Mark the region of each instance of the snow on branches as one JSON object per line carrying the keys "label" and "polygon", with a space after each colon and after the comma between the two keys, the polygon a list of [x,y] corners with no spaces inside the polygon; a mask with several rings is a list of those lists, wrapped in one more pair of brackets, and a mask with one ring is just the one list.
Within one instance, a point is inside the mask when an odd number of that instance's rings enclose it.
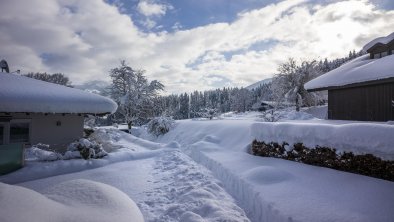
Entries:
{"label": "snow on branches", "polygon": [[309,106],[318,104],[323,98],[317,93],[309,93],[305,90],[304,85],[305,83],[314,78],[323,74],[321,67],[316,60],[308,61],[302,61],[301,64],[297,64],[297,63],[294,59],[290,58],[288,61],[279,65],[278,72],[275,76],[272,83],[272,88],[275,102],[276,101],[279,103],[283,102],[287,102],[295,105],[298,112],[303,104]]}
{"label": "snow on branches", "polygon": [[121,61],[121,66],[110,70],[110,76],[112,80],[111,93],[112,98],[118,103],[119,107],[117,113],[128,125],[130,129],[132,125],[140,125],[145,123],[154,116],[153,110],[154,100],[158,95],[159,91],[164,90],[164,85],[156,80],[149,82],[145,76],[145,70],[135,70],[128,66],[125,61]]}

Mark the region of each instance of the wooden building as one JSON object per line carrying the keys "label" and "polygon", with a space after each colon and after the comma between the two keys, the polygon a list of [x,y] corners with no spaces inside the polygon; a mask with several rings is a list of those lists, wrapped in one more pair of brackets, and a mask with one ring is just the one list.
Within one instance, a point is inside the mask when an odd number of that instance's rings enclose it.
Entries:
{"label": "wooden building", "polygon": [[394,120],[394,32],[388,36],[375,39],[366,45],[363,50],[369,54],[359,57],[343,65],[338,68],[312,80],[305,84],[305,88],[310,92],[317,91],[328,90],[328,119],[345,120],[372,121],[385,121]]}

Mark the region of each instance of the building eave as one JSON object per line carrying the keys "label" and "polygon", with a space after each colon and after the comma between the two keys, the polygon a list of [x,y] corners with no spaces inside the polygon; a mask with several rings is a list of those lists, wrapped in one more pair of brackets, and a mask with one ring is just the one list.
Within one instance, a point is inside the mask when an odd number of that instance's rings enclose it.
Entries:
{"label": "building eave", "polygon": [[319,88],[307,89],[308,92],[312,92],[329,90],[333,90],[349,88],[360,87],[364,86],[381,84],[390,83],[394,82],[394,77],[390,77],[390,78],[381,79],[369,81],[359,82],[360,83],[355,83],[339,86],[331,86],[323,87]]}

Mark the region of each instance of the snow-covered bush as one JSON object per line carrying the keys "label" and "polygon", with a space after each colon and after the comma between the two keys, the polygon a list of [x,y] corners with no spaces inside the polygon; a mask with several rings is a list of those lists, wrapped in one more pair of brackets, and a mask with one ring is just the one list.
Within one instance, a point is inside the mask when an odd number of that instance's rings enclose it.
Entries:
{"label": "snow-covered bush", "polygon": [[214,117],[218,116],[219,112],[218,109],[214,108],[206,108],[202,109],[199,113],[200,117],[207,118],[209,118],[211,121]]}
{"label": "snow-covered bush", "polygon": [[264,111],[261,116],[261,119],[262,117],[263,121],[268,122],[275,122],[282,118],[283,116],[283,114],[282,113],[277,111],[273,109],[266,111]]}
{"label": "snow-covered bush", "polygon": [[251,147],[251,151],[253,155],[268,157],[272,157],[295,161],[317,166],[326,167],[338,170],[355,173],[363,175],[370,176],[387,180],[394,181],[394,161],[384,160],[371,154],[362,154],[358,155],[351,152],[339,152],[334,148],[317,146],[315,147],[307,147],[302,143],[296,143],[291,146],[285,142],[281,144],[274,142],[268,142],[253,140]]}
{"label": "snow-covered bush", "polygon": [[157,117],[153,119],[147,124],[147,129],[149,133],[154,135],[157,136],[166,134],[174,125],[175,124],[174,120],[170,117]]}
{"label": "snow-covered bush", "polygon": [[49,146],[50,145],[38,143],[40,144],[33,145],[32,147],[26,149],[25,152],[25,159],[28,160],[47,161],[53,161],[57,160],[62,159],[62,155],[61,154],[50,150]]}
{"label": "snow-covered bush", "polygon": [[84,124],[85,128],[88,127],[88,128],[92,128],[96,126],[96,118],[98,117],[91,115],[86,115],[88,116],[84,118]]}
{"label": "snow-covered bush", "polygon": [[120,140],[122,132],[116,129],[97,129],[89,136],[89,140],[94,141],[97,143],[101,144],[103,149],[107,152],[112,152],[121,148],[122,148],[122,146],[114,144],[114,142],[116,142]]}
{"label": "snow-covered bush", "polygon": [[102,145],[97,143],[93,141],[89,141],[88,139],[81,138],[80,140],[72,143],[68,146],[67,151],[64,156],[64,159],[78,158],[78,154],[79,152],[79,157],[81,157],[85,159],[89,159],[93,158],[98,159],[96,158],[101,158],[107,155],[107,153],[102,147]]}
{"label": "snow-covered bush", "polygon": [[314,119],[313,115],[310,114],[302,111],[296,111],[291,107],[284,109],[273,109],[262,112],[262,115],[260,115],[261,119],[266,122],[276,122],[280,120],[307,120]]}

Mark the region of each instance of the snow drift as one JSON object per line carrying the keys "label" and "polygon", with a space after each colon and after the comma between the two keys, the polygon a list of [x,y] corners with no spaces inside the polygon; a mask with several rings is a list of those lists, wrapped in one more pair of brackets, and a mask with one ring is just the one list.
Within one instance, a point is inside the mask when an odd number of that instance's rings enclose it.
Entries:
{"label": "snow drift", "polygon": [[26,188],[0,183],[0,221],[4,222],[27,221],[54,222],[73,221],[84,222],[115,221],[120,222],[125,221],[144,222],[142,215],[137,206],[126,194],[111,186],[105,184],[86,180],[80,179],[78,180],[73,180],[61,183],[47,189],[42,194]]}

